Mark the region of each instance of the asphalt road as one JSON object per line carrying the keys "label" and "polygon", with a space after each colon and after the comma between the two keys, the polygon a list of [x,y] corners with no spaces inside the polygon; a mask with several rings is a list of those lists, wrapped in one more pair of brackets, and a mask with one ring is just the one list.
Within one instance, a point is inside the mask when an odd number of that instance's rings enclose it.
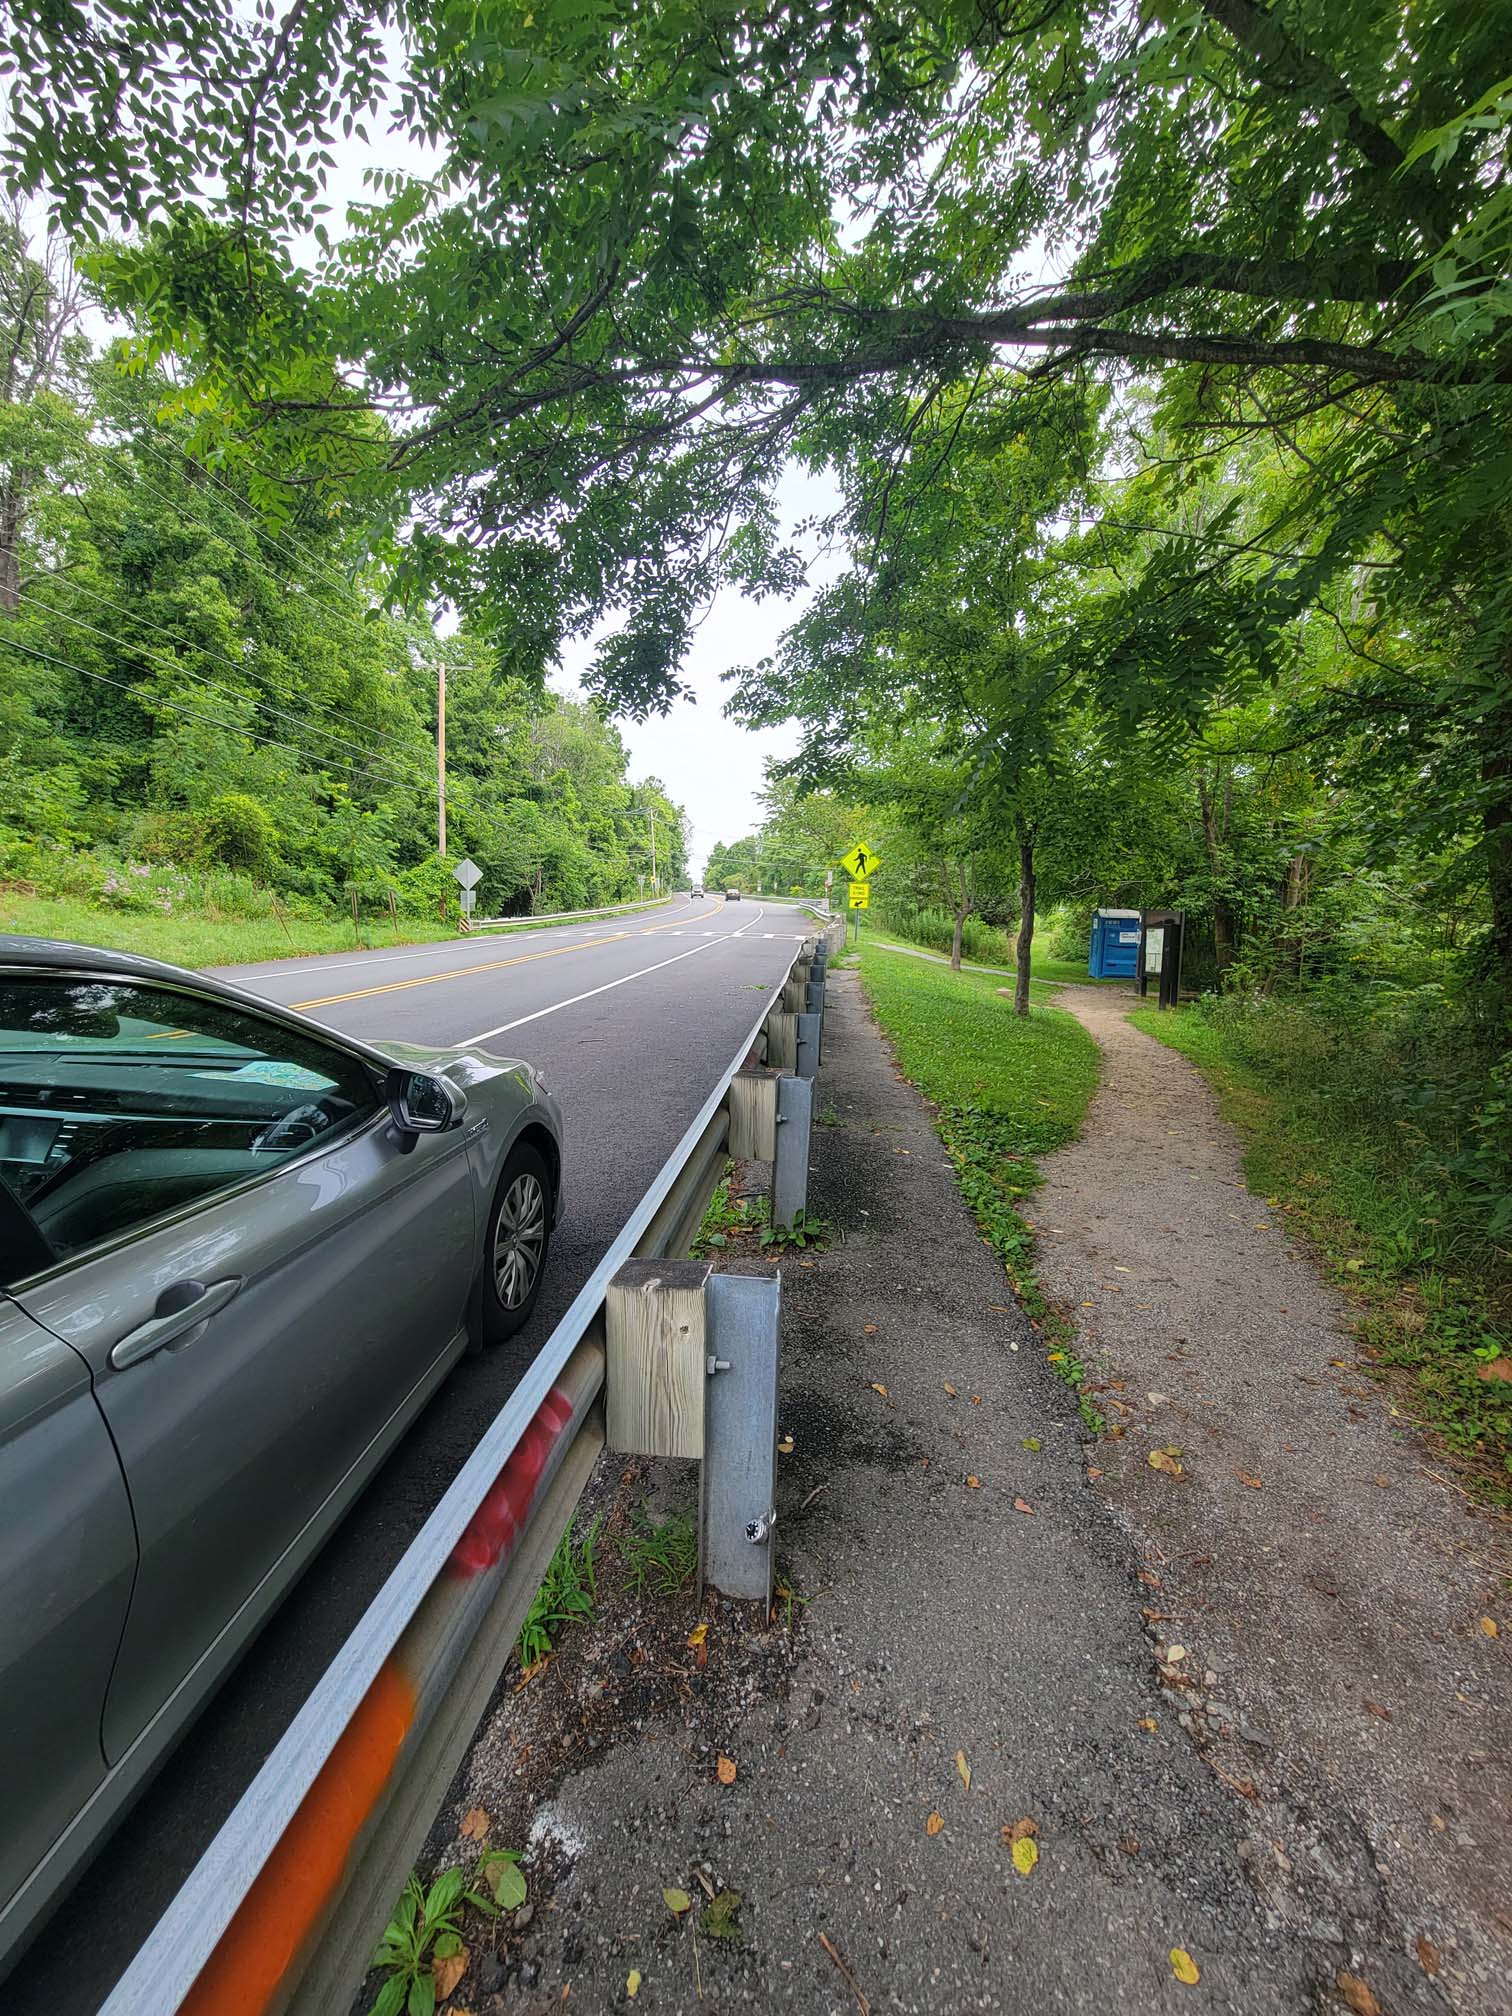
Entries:
{"label": "asphalt road", "polygon": [[792,907],[680,897],[624,920],[224,969],[222,977],[366,1040],[480,1045],[535,1064],[563,1107],[565,1217],[554,1242],[547,1282],[531,1324],[508,1348],[461,1362],[338,1531],[5,1986],[7,2016],[91,2016],[514,1384],[708,1096],[813,922]]}

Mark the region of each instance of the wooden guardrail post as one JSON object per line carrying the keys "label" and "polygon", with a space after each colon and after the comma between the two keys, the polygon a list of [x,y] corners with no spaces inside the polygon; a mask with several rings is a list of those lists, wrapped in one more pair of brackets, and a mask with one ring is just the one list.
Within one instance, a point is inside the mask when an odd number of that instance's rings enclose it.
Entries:
{"label": "wooden guardrail post", "polygon": [[765,1027],[767,1041],[766,1062],[769,1067],[795,1069],[797,1062],[797,1015],[778,1006],[767,1016]]}
{"label": "wooden guardrail post", "polygon": [[707,1261],[646,1259],[626,1261],[609,1285],[605,1303],[607,1444],[621,1452],[669,1457],[700,1457],[704,1454],[707,1359],[704,1292],[713,1270]]}

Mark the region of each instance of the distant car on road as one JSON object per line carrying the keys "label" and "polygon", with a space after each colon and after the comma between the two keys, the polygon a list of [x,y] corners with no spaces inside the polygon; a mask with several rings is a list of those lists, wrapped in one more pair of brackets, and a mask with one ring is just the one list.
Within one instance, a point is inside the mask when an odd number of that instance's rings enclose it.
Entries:
{"label": "distant car on road", "polygon": [[700,885],[696,885],[690,891],[690,898],[697,899],[703,898],[705,894],[705,889]]}
{"label": "distant car on road", "polygon": [[741,900],[741,893],[739,889],[735,887],[729,887],[725,893],[727,901]]}
{"label": "distant car on road", "polygon": [[561,1201],[560,1112],[529,1065],[470,1049],[373,1048],[211,979],[153,961],[43,940],[0,936],[0,1782],[7,1788],[0,1844],[0,1964],[92,1852],[466,1347],[510,1337],[535,1306]]}

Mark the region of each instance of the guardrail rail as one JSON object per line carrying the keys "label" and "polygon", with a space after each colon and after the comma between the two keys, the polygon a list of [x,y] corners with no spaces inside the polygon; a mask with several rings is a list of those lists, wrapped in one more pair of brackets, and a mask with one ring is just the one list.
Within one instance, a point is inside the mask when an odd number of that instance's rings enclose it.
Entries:
{"label": "guardrail rail", "polygon": [[820,1056],[827,943],[822,937],[798,950],[778,990],[644,1196],[112,1991],[100,2016],[337,2016],[359,1990],[378,1938],[515,1643],[522,1621],[604,1448],[702,1457],[700,1577],[730,1595],[770,1601],[780,1283],[775,1277],[726,1275],[687,1257],[728,1157],[771,1162],[773,1220],[790,1225],[805,1207],[814,1075]]}

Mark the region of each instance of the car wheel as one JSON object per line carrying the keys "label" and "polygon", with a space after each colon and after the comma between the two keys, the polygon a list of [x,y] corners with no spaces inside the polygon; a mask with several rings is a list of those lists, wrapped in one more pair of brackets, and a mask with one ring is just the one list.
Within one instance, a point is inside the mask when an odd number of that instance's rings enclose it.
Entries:
{"label": "car wheel", "polygon": [[482,1265],[475,1287],[469,1329],[473,1343],[482,1348],[515,1336],[532,1314],[544,1275],[551,1237],[553,1204],[551,1177],[544,1159],[532,1146],[520,1142],[509,1154],[497,1185],[487,1223]]}

